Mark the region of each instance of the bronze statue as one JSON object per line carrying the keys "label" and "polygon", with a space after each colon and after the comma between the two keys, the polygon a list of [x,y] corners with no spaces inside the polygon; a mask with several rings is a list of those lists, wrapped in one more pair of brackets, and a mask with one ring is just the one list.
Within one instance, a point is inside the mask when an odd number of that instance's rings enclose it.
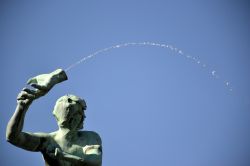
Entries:
{"label": "bronze statue", "polygon": [[55,105],[53,112],[59,127],[57,131],[50,133],[31,133],[22,131],[26,112],[32,103],[32,101],[48,93],[51,88],[56,84],[61,82],[67,80],[67,75],[61,68],[49,74],[42,74],[28,80],[28,84],[35,88],[34,90],[30,88],[23,88],[17,98],[17,107],[7,126],[6,135],[7,141],[16,146],[30,151],[41,152],[45,161],[45,165],[50,166],[101,166],[102,162],[102,145],[100,136],[96,133],[92,131],[80,131],[83,127],[83,123],[85,118],[86,102],[82,99],[73,95],[67,95],[58,99]]}

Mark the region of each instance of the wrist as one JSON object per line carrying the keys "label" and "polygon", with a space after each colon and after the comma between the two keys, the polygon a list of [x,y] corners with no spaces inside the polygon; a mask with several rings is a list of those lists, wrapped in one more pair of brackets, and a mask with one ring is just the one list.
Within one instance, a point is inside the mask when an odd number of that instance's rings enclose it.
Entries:
{"label": "wrist", "polygon": [[24,102],[24,100],[17,100],[17,107],[22,110],[27,110],[31,104],[32,104],[33,100],[29,100],[27,98]]}

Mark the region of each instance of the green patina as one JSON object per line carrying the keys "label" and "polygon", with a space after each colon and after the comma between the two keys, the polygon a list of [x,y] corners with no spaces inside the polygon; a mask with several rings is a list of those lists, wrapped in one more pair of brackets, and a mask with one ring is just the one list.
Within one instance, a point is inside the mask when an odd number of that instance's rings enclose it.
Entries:
{"label": "green patina", "polygon": [[31,151],[40,151],[44,157],[45,165],[50,166],[101,166],[102,162],[102,144],[100,136],[96,133],[92,131],[82,131],[85,117],[86,119],[85,112],[87,106],[84,100],[74,95],[65,95],[58,99],[53,110],[53,114],[55,117],[59,128],[57,131],[50,133],[31,133],[22,131],[25,115],[29,107],[33,101],[47,94],[53,87],[55,85],[68,79],[66,74],[62,69],[58,69],[53,72],[48,74],[42,74],[29,79],[27,83],[36,89],[24,88],[19,94],[17,98],[17,107],[7,126],[6,133],[6,137],[7,141],[18,147]]}

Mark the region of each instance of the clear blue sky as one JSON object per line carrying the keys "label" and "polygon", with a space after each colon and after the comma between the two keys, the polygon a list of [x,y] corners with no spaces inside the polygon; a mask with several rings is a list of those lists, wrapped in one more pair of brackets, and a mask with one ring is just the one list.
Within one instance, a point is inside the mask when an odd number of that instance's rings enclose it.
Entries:
{"label": "clear blue sky", "polygon": [[[69,80],[57,86],[46,96],[34,102],[25,119],[24,131],[35,132],[51,132],[57,130],[56,122],[51,113],[56,99],[65,94],[73,94],[83,97],[87,102],[88,107],[85,126],[87,130],[94,130],[101,135],[103,142],[103,166],[150,166],[154,165],[185,166],[250,166],[250,81],[249,77],[250,65],[250,35],[249,2],[241,0],[236,1],[210,0],[205,1],[191,0],[144,0],[128,0],[124,1],[110,0],[105,1],[61,0],[54,1],[2,0],[0,4],[1,104],[0,119],[0,166],[33,165],[41,166],[45,164],[40,153],[33,153],[14,147],[5,141],[5,129],[8,121],[14,111],[16,104],[16,96],[25,85],[28,78],[43,73],[47,73],[59,68],[65,68],[85,56],[99,49],[122,43],[148,41],[171,44],[207,64],[207,68],[203,68],[199,65],[166,49],[153,47],[131,47],[116,49],[104,53],[74,68],[67,73]],[[209,72],[215,70],[220,75],[219,79],[214,78]],[[234,91],[229,91],[225,84],[225,80],[229,81]]]}

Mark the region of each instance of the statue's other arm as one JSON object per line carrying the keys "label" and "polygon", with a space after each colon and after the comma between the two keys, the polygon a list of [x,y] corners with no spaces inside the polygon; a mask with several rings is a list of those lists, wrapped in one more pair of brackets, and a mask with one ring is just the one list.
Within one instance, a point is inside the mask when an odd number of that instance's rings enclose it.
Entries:
{"label": "statue's other arm", "polygon": [[34,91],[24,88],[20,93],[17,98],[17,104],[16,109],[13,115],[9,121],[7,126],[6,133],[6,140],[12,144],[21,148],[31,151],[39,151],[39,146],[41,143],[41,137],[38,135],[30,133],[27,133],[22,131],[24,122],[25,115],[28,109],[35,97]]}
{"label": "statue's other arm", "polygon": [[102,164],[102,153],[103,155],[102,146],[102,142],[101,138],[97,133],[93,132],[90,133],[92,134],[90,134],[93,140],[96,140],[95,145],[88,145],[84,147],[83,148],[83,152],[84,150],[85,158],[84,156],[85,163],[90,164],[88,165],[101,166]]}

